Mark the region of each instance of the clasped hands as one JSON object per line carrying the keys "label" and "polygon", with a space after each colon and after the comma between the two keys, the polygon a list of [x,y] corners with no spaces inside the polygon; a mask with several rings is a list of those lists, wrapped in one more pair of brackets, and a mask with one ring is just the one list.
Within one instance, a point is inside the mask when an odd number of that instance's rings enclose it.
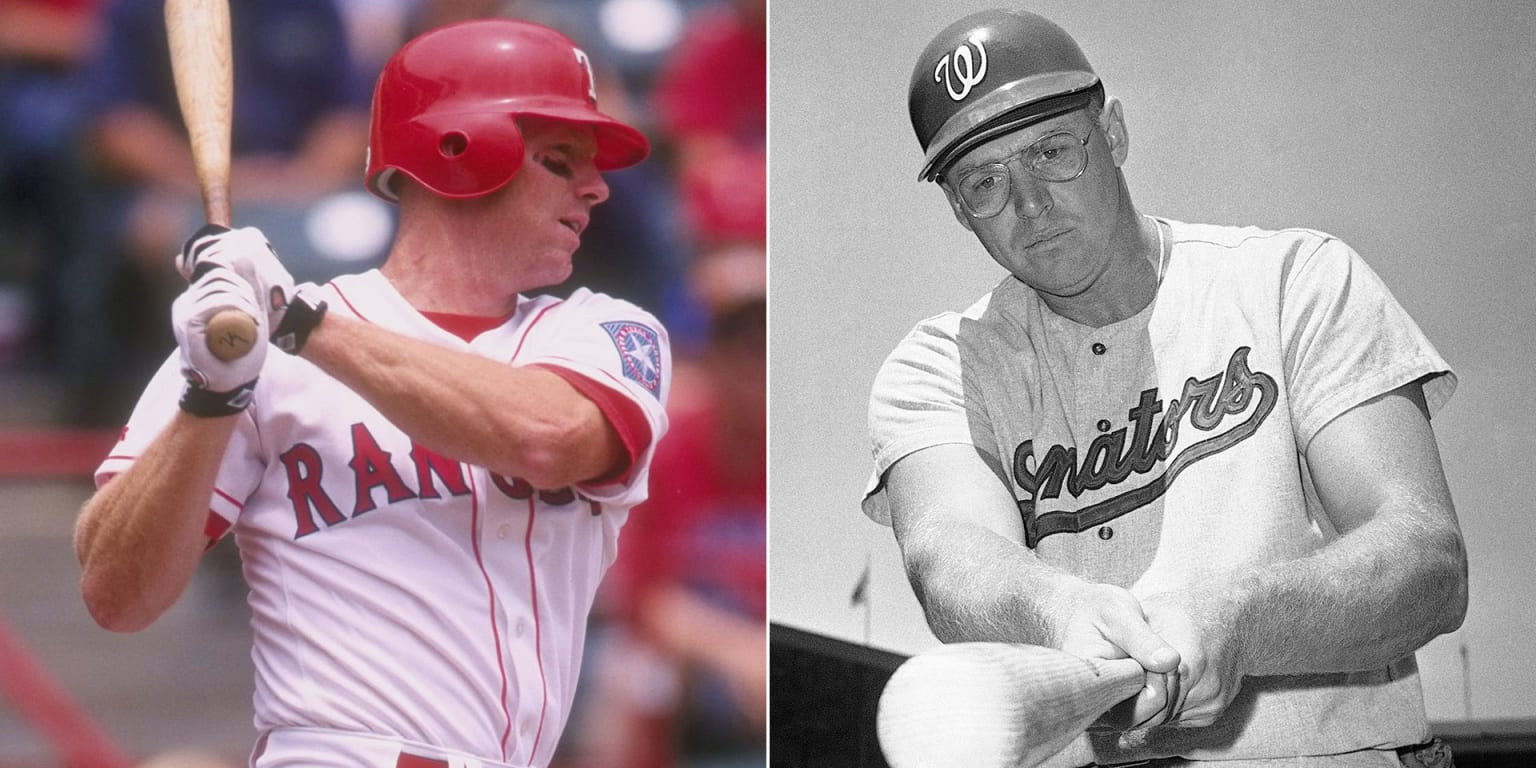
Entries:
{"label": "clasped hands", "polygon": [[325,304],[297,289],[293,279],[262,232],[254,228],[232,229],[210,224],[191,236],[176,257],[176,269],[191,283],[172,305],[172,322],[187,386],[181,402],[182,409],[197,416],[224,416],[240,412],[249,404],[266,356],[267,343],[254,344],[246,355],[223,361],[208,351],[209,320],[229,308],[246,313],[256,321],[258,338],[269,340],[290,354],[297,354],[325,312]]}
{"label": "clasped hands", "polygon": [[1147,671],[1147,685],[1137,696],[1109,710],[1089,731],[1125,731],[1160,726],[1199,727],[1213,724],[1237,694],[1242,682],[1240,654],[1231,625],[1230,607],[1214,594],[1198,594],[1190,590],[1164,592],[1138,597],[1130,591],[1109,585],[1088,584],[1075,597],[1069,618],[1063,626],[1060,649],[1087,659],[1136,659]]}

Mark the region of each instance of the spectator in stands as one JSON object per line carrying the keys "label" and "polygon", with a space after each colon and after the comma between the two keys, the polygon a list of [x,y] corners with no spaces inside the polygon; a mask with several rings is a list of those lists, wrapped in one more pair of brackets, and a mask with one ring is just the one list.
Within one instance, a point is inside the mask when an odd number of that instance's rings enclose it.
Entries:
{"label": "spectator in stands", "polygon": [[743,242],[763,243],[766,238],[766,158],[767,62],[766,0],[730,0],[696,13],[658,75],[654,90],[658,122],[672,142],[685,209],[700,251]]}
{"label": "spectator in stands", "polygon": [[23,363],[48,370],[57,363],[54,353],[66,269],[79,249],[83,184],[78,149],[81,110],[79,68],[94,48],[97,32],[97,0],[0,0],[0,242],[6,243],[0,261],[0,363]]}

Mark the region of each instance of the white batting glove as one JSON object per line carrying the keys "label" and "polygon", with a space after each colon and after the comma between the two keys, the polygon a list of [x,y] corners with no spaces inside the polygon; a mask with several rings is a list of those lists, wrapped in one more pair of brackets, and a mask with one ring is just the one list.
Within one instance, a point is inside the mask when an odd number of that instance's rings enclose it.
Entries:
{"label": "white batting glove", "polygon": [[298,354],[310,333],[323,317],[326,307],[324,302],[299,293],[291,275],[281,263],[270,243],[261,231],[253,227],[232,230],[218,225],[207,225],[189,237],[177,259],[177,270],[189,280],[196,280],[203,271],[218,265],[230,269],[249,282],[261,300],[273,344],[291,354]]}
{"label": "white batting glove", "polygon": [[181,409],[195,416],[210,417],[233,415],[242,411],[251,401],[268,346],[264,343],[254,343],[245,355],[230,361],[222,361],[208,349],[208,322],[220,312],[229,309],[239,310],[256,319],[258,338],[267,338],[267,315],[257,303],[254,291],[249,283],[222,265],[208,268],[172,304],[172,324],[180,355],[183,374],[187,382],[180,403]]}

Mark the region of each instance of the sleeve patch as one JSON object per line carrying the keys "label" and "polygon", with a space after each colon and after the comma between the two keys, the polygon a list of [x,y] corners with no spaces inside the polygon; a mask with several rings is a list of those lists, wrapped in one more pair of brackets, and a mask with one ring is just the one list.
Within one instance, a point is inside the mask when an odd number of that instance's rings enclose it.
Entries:
{"label": "sleeve patch", "polygon": [[656,331],[642,324],[626,321],[615,321],[600,324],[614,344],[620,358],[623,375],[639,384],[652,395],[659,398],[662,371],[659,343]]}

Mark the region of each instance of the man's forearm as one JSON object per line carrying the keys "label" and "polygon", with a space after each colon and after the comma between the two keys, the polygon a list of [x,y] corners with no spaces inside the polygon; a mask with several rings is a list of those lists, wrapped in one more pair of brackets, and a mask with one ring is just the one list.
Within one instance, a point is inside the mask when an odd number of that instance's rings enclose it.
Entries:
{"label": "man's forearm", "polygon": [[483,466],[504,475],[520,477],[541,488],[557,488],[594,478],[612,469],[624,450],[598,408],[554,374],[536,369],[523,369],[405,337],[346,317],[327,316],[308,341],[302,356],[359,394],[418,442],[446,456]]}
{"label": "man's forearm", "polygon": [[1461,540],[1454,530],[1431,527],[1404,517],[1381,515],[1313,555],[1268,567],[1238,579],[1234,591],[1240,601],[1233,628],[1244,651],[1243,665],[1247,674],[1262,675],[1357,671],[1383,668],[1416,650],[1434,637],[1459,627],[1466,605],[1466,562]]}
{"label": "man's forearm", "polygon": [[982,527],[955,524],[926,531],[915,529],[903,537],[903,550],[908,577],[935,635],[944,642],[983,641],[1011,642],[1060,647],[1062,620],[1069,612],[1069,590],[1083,584],[1077,579],[1040,563],[1031,553]]}
{"label": "man's forearm", "polygon": [[1040,561],[1023,543],[1024,533],[1014,500],[969,445],[940,445],[913,453],[895,464],[887,474],[893,526],[910,583],[936,636],[946,642],[979,641],[1018,642],[1061,648],[1069,618],[1083,603],[1086,582]]}
{"label": "man's forearm", "polygon": [[200,419],[180,412],[126,472],[113,479],[87,502],[77,522],[74,543],[82,569],[81,593],[92,617],[103,627],[116,631],[136,631],[149,625],[177,600],[190,580],[206,544],[205,525],[218,468],[239,416]]}

